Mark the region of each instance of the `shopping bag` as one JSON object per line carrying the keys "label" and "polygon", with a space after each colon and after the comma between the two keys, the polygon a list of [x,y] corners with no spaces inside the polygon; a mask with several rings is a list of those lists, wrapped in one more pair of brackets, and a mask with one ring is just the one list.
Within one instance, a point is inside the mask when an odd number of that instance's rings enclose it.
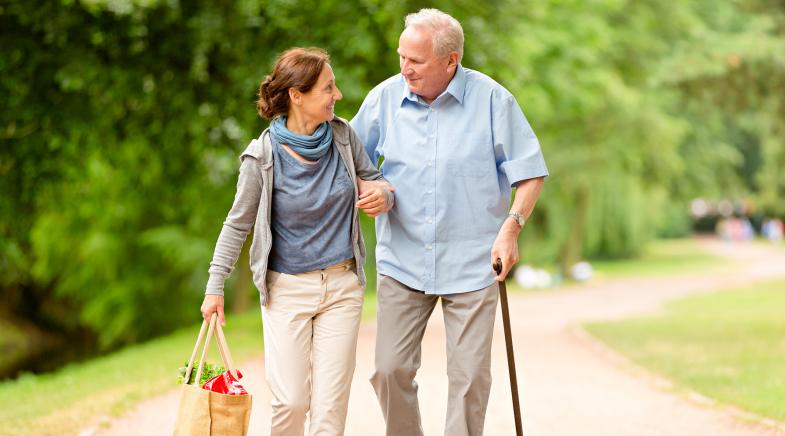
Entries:
{"label": "shopping bag", "polygon": [[[246,436],[248,429],[252,404],[252,395],[242,394],[236,388],[234,395],[209,390],[214,387],[220,390],[228,387],[218,385],[214,382],[207,388],[196,385],[184,384],[175,429],[174,436]],[[201,343],[204,342],[195,380],[200,380],[206,356],[212,336],[215,337],[225,367],[227,372],[216,377],[228,376],[224,380],[234,386],[234,381],[244,391],[238,381],[242,376],[235,370],[221,326],[217,321],[217,314],[213,314],[209,323],[205,320],[202,325],[183,380],[189,381],[195,358]],[[205,339],[205,329],[208,333]]]}

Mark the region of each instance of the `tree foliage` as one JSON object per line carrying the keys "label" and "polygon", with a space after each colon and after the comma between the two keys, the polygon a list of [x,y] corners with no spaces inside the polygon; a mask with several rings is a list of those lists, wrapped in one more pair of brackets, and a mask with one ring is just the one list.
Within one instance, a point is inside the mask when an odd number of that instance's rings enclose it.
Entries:
{"label": "tree foliage", "polygon": [[291,46],[322,46],[331,53],[334,69],[345,98],[338,106],[339,114],[350,119],[370,87],[397,71],[396,46],[404,14],[431,5],[453,14],[463,23],[466,36],[465,65],[489,74],[514,92],[540,139],[552,174],[522,245],[524,258],[540,262],[561,261],[564,266],[583,256],[622,256],[634,254],[653,236],[685,231],[685,203],[696,196],[752,196],[767,212],[784,214],[785,108],[782,97],[785,73],[785,7],[782,2],[740,1],[569,0],[520,3],[512,0],[419,2],[282,0],[200,1],[156,0],[55,0],[34,2],[11,1],[0,4],[0,99],[0,284],[5,302],[2,310],[70,335],[91,332],[103,349],[147,338],[197,318],[212,248],[232,198],[240,150],[265,127],[254,111],[255,91],[278,53]]}

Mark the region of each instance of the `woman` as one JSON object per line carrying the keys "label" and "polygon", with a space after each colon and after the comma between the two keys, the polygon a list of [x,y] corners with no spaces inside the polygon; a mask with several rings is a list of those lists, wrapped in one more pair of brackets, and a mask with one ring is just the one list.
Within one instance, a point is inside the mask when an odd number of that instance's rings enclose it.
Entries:
{"label": "woman", "polygon": [[293,48],[279,55],[272,72],[261,84],[257,106],[261,116],[272,120],[270,127],[242,153],[240,172],[235,199],[216,244],[204,301],[201,310],[207,320],[217,311],[220,323],[224,323],[223,283],[233,268],[248,232],[255,228],[250,255],[254,281],[260,292],[264,327],[266,378],[272,393],[272,435],[303,435],[306,414],[310,413],[310,434],[343,435],[350,386],[355,364],[355,355],[365,279],[363,269],[365,251],[359,225],[357,207],[372,217],[387,211],[393,206],[392,189],[370,161],[357,137],[345,120],[334,117],[334,103],[343,96],[337,87],[327,54],[319,49]]}

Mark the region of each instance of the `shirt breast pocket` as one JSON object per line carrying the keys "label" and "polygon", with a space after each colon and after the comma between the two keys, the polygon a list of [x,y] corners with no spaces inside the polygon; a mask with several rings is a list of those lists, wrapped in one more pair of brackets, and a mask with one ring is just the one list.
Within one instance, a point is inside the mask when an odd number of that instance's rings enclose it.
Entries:
{"label": "shirt breast pocket", "polygon": [[495,161],[493,152],[493,148],[489,140],[480,132],[459,132],[450,136],[448,146],[449,152],[448,157],[445,162],[447,171],[451,176],[463,178],[480,178],[489,176],[495,167]]}

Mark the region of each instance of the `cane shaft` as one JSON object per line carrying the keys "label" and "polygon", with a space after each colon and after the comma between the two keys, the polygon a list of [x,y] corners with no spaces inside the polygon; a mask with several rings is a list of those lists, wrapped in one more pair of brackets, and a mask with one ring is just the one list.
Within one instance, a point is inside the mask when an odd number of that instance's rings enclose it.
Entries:
{"label": "cane shaft", "polygon": [[511,330],[510,323],[509,308],[507,298],[506,286],[504,282],[500,282],[500,295],[502,310],[503,325],[504,329],[509,375],[512,395],[513,407],[517,436],[522,436],[521,412],[520,409],[518,388]]}
{"label": "cane shaft", "polygon": [[[510,322],[509,307],[507,298],[506,285],[502,280],[499,284],[499,292],[501,303],[502,315],[507,357],[508,369],[512,396],[513,408],[516,430],[516,436],[523,436],[521,415],[519,399],[518,388],[514,355]],[[493,266],[498,275],[502,269],[501,259],[497,259]]]}

